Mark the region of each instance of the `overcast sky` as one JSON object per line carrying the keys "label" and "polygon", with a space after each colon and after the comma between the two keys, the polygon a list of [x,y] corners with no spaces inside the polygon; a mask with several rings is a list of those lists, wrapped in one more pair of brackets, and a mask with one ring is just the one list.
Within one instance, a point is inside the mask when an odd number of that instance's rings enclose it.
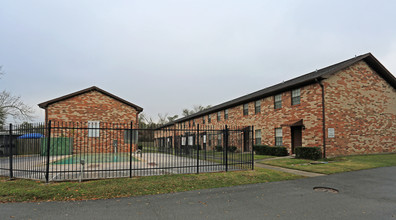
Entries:
{"label": "overcast sky", "polygon": [[6,74],[0,79],[0,90],[6,89],[15,95],[20,95],[24,102],[34,107],[37,121],[44,121],[44,112],[36,104],[95,85],[144,108],[146,114],[155,118],[158,113],[181,114],[182,108],[190,108],[194,105],[215,105],[355,56],[370,52],[395,75],[396,71],[396,1],[349,1],[310,1],[198,0],[158,1],[144,0],[140,1],[58,0],[1,0],[0,5],[0,65]]}

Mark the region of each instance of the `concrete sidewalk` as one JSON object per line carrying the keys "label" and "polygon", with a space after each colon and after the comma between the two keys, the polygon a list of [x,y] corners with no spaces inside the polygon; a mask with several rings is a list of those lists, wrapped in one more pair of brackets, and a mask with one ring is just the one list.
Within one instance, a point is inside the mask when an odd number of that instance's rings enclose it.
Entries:
{"label": "concrete sidewalk", "polygon": [[285,168],[259,163],[257,162],[265,161],[282,159],[286,159],[295,158],[295,156],[285,156],[283,157],[275,157],[258,160],[256,160],[254,166],[257,167],[274,170],[280,171],[293,174],[299,175],[307,177],[314,177],[321,176],[325,176],[325,174],[316,173],[312,172],[302,171],[294,169]]}
{"label": "concrete sidewalk", "polygon": [[291,169],[280,167],[263,164],[259,163],[254,163],[255,167],[257,167],[274,170],[280,171],[293,174],[299,175],[307,177],[314,177],[321,176],[325,176],[325,174],[316,173]]}

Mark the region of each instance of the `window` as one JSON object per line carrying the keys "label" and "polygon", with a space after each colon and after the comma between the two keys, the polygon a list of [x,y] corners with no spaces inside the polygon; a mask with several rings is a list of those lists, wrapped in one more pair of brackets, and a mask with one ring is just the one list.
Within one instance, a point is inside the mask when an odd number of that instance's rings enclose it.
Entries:
{"label": "window", "polygon": [[248,115],[248,104],[244,104],[243,107],[243,115]]}
{"label": "window", "polygon": [[261,101],[259,100],[255,102],[255,114],[256,114],[260,113],[261,109]]}
{"label": "window", "polygon": [[228,109],[225,109],[224,112],[224,119],[227,120],[228,118]]}
{"label": "window", "polygon": [[205,116],[202,117],[203,124],[205,124]]}
{"label": "window", "polygon": [[193,126],[195,126],[195,119],[193,119]]}
{"label": "window", "polygon": [[[129,143],[136,144],[138,143],[138,131],[136,130],[124,130],[124,143],[129,144]],[[132,138],[131,136],[132,133]]]}
{"label": "window", "polygon": [[292,105],[300,104],[300,89],[294,89],[296,90],[292,90]]}
{"label": "window", "polygon": [[217,144],[218,146],[222,146],[222,135],[220,132],[217,137],[218,141],[217,139]]}
{"label": "window", "polygon": [[282,94],[277,94],[279,95],[275,95],[274,98],[274,108],[277,109],[281,108],[282,106]]}
{"label": "window", "polygon": [[261,129],[257,129],[259,130],[255,130],[255,144],[257,145],[261,145]]}
{"label": "window", "polygon": [[211,123],[211,115],[209,113],[208,118],[208,123]]}
{"label": "window", "polygon": [[221,121],[221,113],[220,110],[217,114],[217,121]]}
{"label": "window", "polygon": [[100,122],[98,121],[88,121],[88,137],[99,137],[100,129],[99,131],[100,126]]}
{"label": "window", "polygon": [[275,146],[282,146],[282,135],[283,137],[282,132],[282,128],[276,128],[275,131]]}

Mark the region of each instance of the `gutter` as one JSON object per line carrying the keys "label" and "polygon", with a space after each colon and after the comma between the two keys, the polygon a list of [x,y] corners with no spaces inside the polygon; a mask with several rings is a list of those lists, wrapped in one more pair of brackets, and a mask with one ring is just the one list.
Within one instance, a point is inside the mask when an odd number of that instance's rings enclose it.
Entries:
{"label": "gutter", "polygon": [[323,158],[326,158],[326,135],[325,118],[325,102],[324,89],[324,85],[322,83],[322,79],[315,78],[316,82],[320,85],[322,92],[322,124],[323,142]]}

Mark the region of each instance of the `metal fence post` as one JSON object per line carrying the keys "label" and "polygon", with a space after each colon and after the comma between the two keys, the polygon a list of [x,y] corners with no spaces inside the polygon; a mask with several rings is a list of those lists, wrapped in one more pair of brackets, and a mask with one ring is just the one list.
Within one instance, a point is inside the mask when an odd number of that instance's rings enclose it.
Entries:
{"label": "metal fence post", "polygon": [[130,141],[130,146],[129,153],[130,151],[130,156],[129,161],[130,159],[129,173],[129,177],[132,178],[132,144],[134,139],[132,135],[133,135],[133,121],[131,121],[130,126],[130,135],[129,133]]}
{"label": "metal fence post", "polygon": [[225,142],[224,140],[225,146],[225,152],[226,150],[225,159],[225,166],[226,164],[225,168],[227,173],[228,171],[228,150],[229,152],[228,147],[228,128],[226,124],[225,127],[225,136],[224,134]]}
{"label": "metal fence post", "polygon": [[251,146],[252,151],[251,153],[251,157],[252,163],[251,161],[252,165],[252,170],[254,170],[254,143],[253,145],[254,141],[254,126],[251,126],[252,141],[251,144],[252,148]]}
{"label": "metal fence post", "polygon": [[45,175],[46,181],[47,184],[49,181],[49,171],[50,155],[50,149],[51,133],[51,120],[49,120],[47,130],[48,128],[47,137],[47,156],[46,173]]}
{"label": "metal fence post", "polygon": [[8,147],[9,145],[9,165],[10,175],[10,179],[14,178],[13,177],[13,157],[12,140],[12,128],[13,128],[11,123],[10,122],[9,129],[9,139],[8,143],[9,141]]}
{"label": "metal fence post", "polygon": [[199,125],[198,123],[197,132],[197,174],[199,174],[199,155],[200,151],[199,147],[200,149],[199,134]]}

